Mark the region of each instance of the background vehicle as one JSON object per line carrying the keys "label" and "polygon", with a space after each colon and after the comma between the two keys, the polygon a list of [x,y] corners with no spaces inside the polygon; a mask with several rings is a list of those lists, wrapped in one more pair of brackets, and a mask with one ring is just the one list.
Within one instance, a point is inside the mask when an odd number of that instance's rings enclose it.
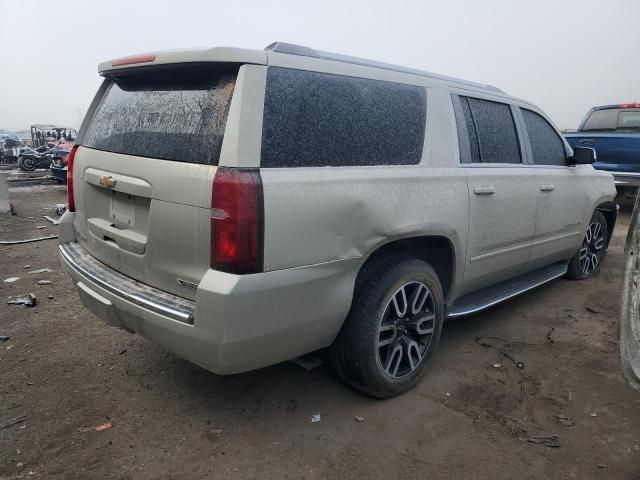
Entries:
{"label": "background vehicle", "polygon": [[21,170],[26,171],[33,171],[37,169],[43,169],[50,168],[53,160],[68,157],[70,149],[56,146],[51,148],[45,146],[35,149],[26,146],[22,149],[18,158],[18,165]]}
{"label": "background vehicle", "polygon": [[52,178],[61,183],[66,183],[67,179],[67,170],[68,158],[70,153],[70,149],[59,149],[52,154],[52,162],[51,160],[50,170]]}
{"label": "background vehicle", "polygon": [[630,385],[640,391],[640,266],[637,259],[640,254],[640,195],[637,195],[625,245],[625,258],[623,274],[623,287],[622,302],[620,312],[618,347],[620,363],[623,373]]}
{"label": "background vehicle", "polygon": [[19,168],[23,171],[33,171],[39,168],[49,168],[51,161],[51,157],[49,153],[51,148],[44,146],[35,149],[31,147],[24,147],[20,150],[20,154],[17,161]]}
{"label": "background vehicle", "polygon": [[14,136],[4,135],[0,135],[0,164],[12,164],[16,163],[19,155],[19,151],[22,143],[18,138]]}
{"label": "background vehicle", "polygon": [[64,141],[73,143],[77,137],[77,133],[76,129],[70,127],[48,124],[35,124],[30,127],[32,143],[34,148],[45,146],[50,143],[56,143],[64,140]]}
{"label": "background vehicle", "polygon": [[335,372],[351,386],[376,397],[393,396],[416,385],[437,345],[444,320],[477,312],[559,277],[586,278],[598,271],[616,218],[612,175],[592,169],[594,153],[589,147],[572,150],[541,110],[490,86],[277,42],[263,51],[224,48],[151,54],[103,62],[98,69],[105,79],[89,109],[68,165],[69,210],[59,222],[60,257],[76,283],[83,304],[106,322],[139,333],[209,370],[226,375],[262,367],[329,346]]}
{"label": "background vehicle", "polygon": [[635,190],[640,184],[640,103],[625,104],[594,107],[588,112],[575,133],[568,133],[564,135],[572,147],[586,146],[594,148],[597,153],[597,161],[594,165],[595,169],[605,170],[613,174],[619,193],[628,193],[635,196]]}

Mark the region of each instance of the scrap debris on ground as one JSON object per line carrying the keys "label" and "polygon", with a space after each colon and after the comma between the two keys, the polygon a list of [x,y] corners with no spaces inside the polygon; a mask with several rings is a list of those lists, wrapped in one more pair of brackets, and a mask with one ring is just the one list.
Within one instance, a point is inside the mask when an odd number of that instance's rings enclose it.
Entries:
{"label": "scrap debris on ground", "polygon": [[526,442],[543,445],[552,448],[559,448],[561,445],[560,441],[557,435],[546,435],[542,436],[536,435],[530,435],[525,431],[516,433],[516,438],[521,441]]}
{"label": "scrap debris on ground", "polygon": [[108,421],[108,422],[103,423],[96,426],[95,429],[96,432],[101,432],[109,429],[113,426],[112,422]]}
{"label": "scrap debris on ground", "polygon": [[53,271],[53,270],[47,267],[48,268],[42,268],[28,272],[28,274],[35,274],[48,273]]}
{"label": "scrap debris on ground", "polygon": [[10,304],[19,305],[24,305],[28,307],[32,307],[36,305],[37,301],[35,294],[31,293],[21,297],[18,297],[13,300],[10,300],[6,303]]}
{"label": "scrap debris on ground", "polygon": [[59,235],[50,235],[48,236],[32,238],[17,240],[0,240],[0,245],[15,245],[20,244],[37,242],[45,240],[57,239]]}
{"label": "scrap debris on ground", "polygon": [[575,422],[569,417],[562,415],[556,415],[556,418],[559,424],[565,426],[574,426]]}
{"label": "scrap debris on ground", "polygon": [[26,419],[26,415],[20,415],[22,416],[15,417],[2,422],[0,422],[0,429],[6,428],[24,422]]}

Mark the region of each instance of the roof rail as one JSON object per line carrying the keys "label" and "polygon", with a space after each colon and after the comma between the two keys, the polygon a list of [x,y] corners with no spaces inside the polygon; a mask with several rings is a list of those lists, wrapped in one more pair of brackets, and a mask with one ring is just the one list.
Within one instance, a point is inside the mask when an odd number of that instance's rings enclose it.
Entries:
{"label": "roof rail", "polygon": [[359,65],[421,76],[450,82],[492,90],[501,93],[505,92],[491,85],[483,84],[478,83],[416,69],[355,57],[312,49],[312,48],[304,46],[282,42],[273,42],[263,50],[279,53],[302,56]]}

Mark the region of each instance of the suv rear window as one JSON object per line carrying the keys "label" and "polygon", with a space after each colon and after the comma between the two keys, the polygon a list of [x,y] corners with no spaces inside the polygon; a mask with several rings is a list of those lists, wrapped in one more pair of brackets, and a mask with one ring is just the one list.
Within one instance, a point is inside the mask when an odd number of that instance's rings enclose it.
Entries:
{"label": "suv rear window", "polygon": [[261,167],[309,167],[342,166],[402,165],[419,163],[422,155],[426,121],[426,93],[425,88],[382,81],[275,67],[270,67],[268,71],[264,109]]}
{"label": "suv rear window", "polygon": [[218,161],[230,102],[235,84],[236,74],[214,72],[204,67],[186,67],[182,67],[117,77],[110,83],[81,139],[81,144],[87,147],[105,151],[167,160],[215,165]]}

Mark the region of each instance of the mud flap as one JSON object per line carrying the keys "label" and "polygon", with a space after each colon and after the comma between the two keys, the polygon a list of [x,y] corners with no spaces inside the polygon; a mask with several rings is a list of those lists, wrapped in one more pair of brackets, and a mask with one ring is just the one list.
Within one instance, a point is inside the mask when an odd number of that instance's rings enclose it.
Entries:
{"label": "mud flap", "polygon": [[116,310],[111,301],[95,292],[81,282],[77,282],[77,286],[81,302],[89,310],[95,315],[106,323],[115,326],[122,327],[122,324],[117,314]]}
{"label": "mud flap", "polygon": [[626,241],[625,250],[621,312],[619,324],[619,353],[621,368],[626,379],[633,387],[640,391],[640,226],[639,222],[640,210],[640,195],[637,195],[636,200]]}

